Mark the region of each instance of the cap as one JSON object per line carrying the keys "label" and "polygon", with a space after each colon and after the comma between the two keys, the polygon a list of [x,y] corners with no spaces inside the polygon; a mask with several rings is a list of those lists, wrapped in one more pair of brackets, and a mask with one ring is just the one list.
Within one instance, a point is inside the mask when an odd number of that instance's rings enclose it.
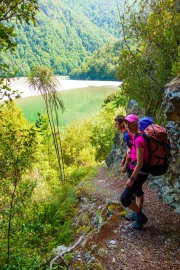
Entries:
{"label": "cap", "polygon": [[153,123],[153,119],[150,117],[144,117],[140,119],[139,122],[139,129],[143,131],[144,130],[150,125]]}
{"label": "cap", "polygon": [[138,122],[139,119],[137,115],[134,114],[130,114],[125,117],[125,121],[130,122]]}

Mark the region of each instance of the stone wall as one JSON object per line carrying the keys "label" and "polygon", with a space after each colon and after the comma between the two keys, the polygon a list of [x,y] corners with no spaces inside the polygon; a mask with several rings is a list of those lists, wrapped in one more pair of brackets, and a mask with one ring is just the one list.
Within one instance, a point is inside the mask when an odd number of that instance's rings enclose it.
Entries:
{"label": "stone wall", "polygon": [[167,129],[171,147],[170,151],[169,168],[168,172],[164,176],[160,177],[153,177],[155,178],[150,177],[149,181],[149,185],[156,190],[164,202],[170,205],[174,208],[176,212],[180,213],[180,78],[176,78],[165,86],[164,100],[162,105],[164,109],[166,118],[168,122],[166,126]]}

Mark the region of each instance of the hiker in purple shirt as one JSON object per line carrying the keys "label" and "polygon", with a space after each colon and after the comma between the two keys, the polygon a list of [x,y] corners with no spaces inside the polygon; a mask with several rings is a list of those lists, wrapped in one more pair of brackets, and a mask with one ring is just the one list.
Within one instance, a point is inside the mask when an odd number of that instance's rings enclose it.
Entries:
{"label": "hiker in purple shirt", "polygon": [[122,115],[118,115],[114,120],[115,120],[115,126],[120,133],[119,132],[120,140],[120,146],[123,152],[124,156],[121,162],[122,170],[123,173],[127,172],[126,171],[126,162],[127,156],[126,151],[129,146],[131,143],[132,135],[130,134],[125,126],[124,119],[126,118]]}
{"label": "hiker in purple shirt", "polygon": [[[131,219],[128,219],[128,216],[124,217],[128,220],[136,220],[132,225],[132,229],[142,229],[143,225],[149,220],[142,211],[141,212],[144,199],[144,193],[142,189],[142,185],[146,180],[148,176],[146,165],[148,161],[149,152],[146,140],[143,136],[138,136],[139,132],[139,127],[138,125],[139,117],[133,114],[125,116],[125,123],[128,130],[133,136],[132,139],[132,144],[130,156],[130,161],[127,166],[127,172],[128,178],[126,183],[126,187],[121,195],[121,202],[124,206],[129,208],[132,212],[130,215]],[[136,195],[136,203],[132,199],[132,195]]]}

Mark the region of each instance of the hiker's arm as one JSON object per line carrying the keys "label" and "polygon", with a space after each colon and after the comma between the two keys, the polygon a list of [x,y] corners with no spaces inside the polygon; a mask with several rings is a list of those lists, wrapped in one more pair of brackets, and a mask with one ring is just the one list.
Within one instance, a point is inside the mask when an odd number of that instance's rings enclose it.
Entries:
{"label": "hiker's arm", "polygon": [[127,181],[126,185],[127,187],[131,187],[133,184],[137,176],[143,165],[144,153],[144,148],[140,147],[136,148],[137,163],[131,176]]}
{"label": "hiker's arm", "polygon": [[127,156],[126,151],[123,157],[121,163],[122,168],[123,167],[126,161],[126,154]]}
{"label": "hiker's arm", "polygon": [[124,165],[123,165],[121,170],[123,174],[124,173],[126,172],[126,167],[130,160],[130,154],[127,152],[129,151],[128,149],[126,153],[125,160]]}

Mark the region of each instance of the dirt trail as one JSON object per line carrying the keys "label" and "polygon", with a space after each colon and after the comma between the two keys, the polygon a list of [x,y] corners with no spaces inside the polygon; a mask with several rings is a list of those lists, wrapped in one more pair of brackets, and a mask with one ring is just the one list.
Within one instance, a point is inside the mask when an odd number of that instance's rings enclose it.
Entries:
{"label": "dirt trail", "polygon": [[[122,209],[117,209],[99,228],[91,232],[86,239],[78,248],[73,255],[75,255],[71,269],[90,269],[94,270],[98,269],[115,270],[148,270],[153,269],[166,270],[164,269],[176,270],[180,269],[180,247],[179,243],[180,237],[180,216],[174,212],[174,210],[160,200],[155,191],[144,185],[145,196],[144,211],[148,217],[148,222],[141,231],[135,231],[131,229],[131,222],[126,221],[121,215]],[[98,176],[87,183],[86,181],[81,188],[81,193],[84,188],[84,201],[82,201],[81,210],[86,206],[89,211],[89,220],[93,218],[93,214],[100,212],[107,216],[106,210],[101,208],[107,206],[108,202],[119,202],[119,196],[124,188],[126,180],[126,176],[122,175],[116,175],[112,172],[109,172],[105,167],[100,169]]]}

